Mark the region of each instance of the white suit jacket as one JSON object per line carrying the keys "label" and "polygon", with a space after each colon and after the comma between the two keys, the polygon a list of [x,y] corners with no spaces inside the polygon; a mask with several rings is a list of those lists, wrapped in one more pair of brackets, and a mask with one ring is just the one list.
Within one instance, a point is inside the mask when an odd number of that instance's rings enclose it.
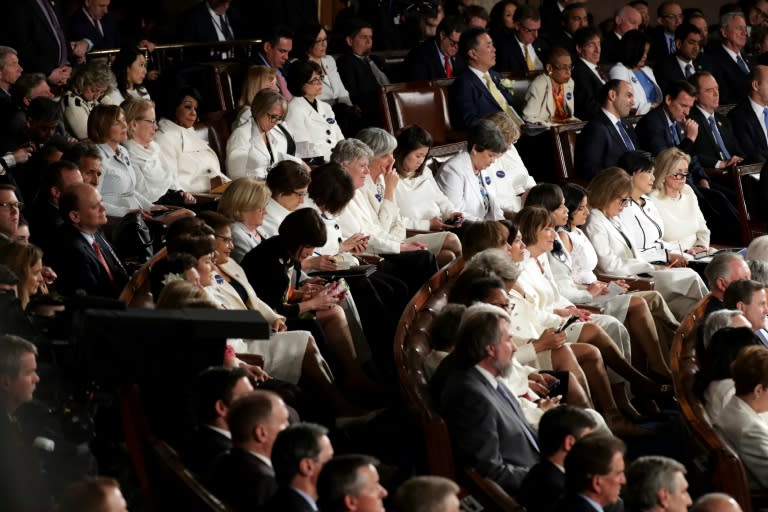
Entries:
{"label": "white suit jacket", "polygon": [[[401,221],[397,205],[392,201],[384,198],[380,203],[375,197],[377,192],[376,186],[368,175],[362,188],[357,189],[353,198],[345,207],[338,217],[338,223],[341,229],[344,240],[357,233],[363,233],[371,236],[368,247],[368,251],[375,254],[384,253],[400,253],[400,244],[405,238],[406,230]],[[383,175],[378,178],[383,181]]]}
{"label": "white suit jacket", "polygon": [[329,161],[332,148],[344,137],[335,118],[335,115],[330,105],[318,99],[317,104],[317,112],[304,97],[295,96],[289,103],[284,124],[293,137],[296,143],[296,156],[302,158],[322,156],[325,161]]}
{"label": "white suit jacket", "polygon": [[[552,124],[552,119],[555,113],[555,109],[553,87],[551,78],[545,73],[536,77],[531,83],[525,95],[525,105],[522,113],[525,121],[529,123],[542,123],[546,125]],[[571,118],[575,119],[573,115],[574,109],[574,82],[571,78],[565,85],[565,98],[566,108]]]}
{"label": "white suit jacket", "polygon": [[627,230],[618,216],[610,220],[598,209],[592,208],[585,231],[592,244],[598,257],[598,269],[603,272],[623,276],[654,271],[654,266],[647,262],[637,257],[634,251],[627,243],[621,232],[628,236]]}
{"label": "white suit jacket", "polygon": [[487,212],[483,205],[483,199],[478,178],[473,171],[469,153],[466,151],[462,151],[443,164],[436,178],[438,186],[455,207],[457,211],[463,212],[467,221],[498,220],[503,219],[503,213],[496,200],[494,192],[490,186],[492,179],[487,169],[481,171],[480,175],[485,184],[488,195],[489,207]]}
{"label": "white suit jacket", "polygon": [[227,143],[226,158],[228,174],[233,179],[244,177],[254,177],[260,179],[265,179],[268,172],[274,165],[283,160],[302,161],[287,153],[287,141],[281,130],[276,127],[268,132],[268,137],[272,153],[271,157],[258,126],[251,118],[251,121],[236,128],[232,133]]}
{"label": "white suit jacket", "polygon": [[765,461],[768,457],[768,423],[741,399],[737,396],[733,396],[723,410],[716,421],[716,425],[720,430],[744,463],[750,485],[754,489],[768,489],[768,465]]}
{"label": "white suit jacket", "polygon": [[218,157],[206,141],[200,138],[193,128],[184,128],[166,119],[161,119],[159,123],[159,129],[154,139],[161,148],[160,156],[163,169],[168,173],[175,176],[180,189],[192,193],[205,193],[210,191],[210,179],[220,177],[225,181],[230,181],[222,172]]}

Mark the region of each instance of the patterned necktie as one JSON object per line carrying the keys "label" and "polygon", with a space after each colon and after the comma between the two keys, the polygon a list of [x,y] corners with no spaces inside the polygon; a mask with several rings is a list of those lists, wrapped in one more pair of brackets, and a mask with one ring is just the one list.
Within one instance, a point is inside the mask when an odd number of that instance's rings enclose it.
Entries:
{"label": "patterned necktie", "polygon": [[745,75],[749,73],[749,69],[746,64],[744,60],[742,59],[741,55],[737,55],[736,61],[737,65]]}
{"label": "patterned necktie", "polygon": [[522,412],[519,404],[516,399],[509,394],[503,383],[498,382],[496,389],[499,394],[512,408],[516,420],[519,424],[528,440],[538,453],[539,448],[535,433],[529,423],[525,418]]}
{"label": "patterned necktie", "polygon": [[604,83],[609,82],[610,78],[599,66],[595,66],[595,69],[600,78],[603,82]]}
{"label": "patterned necktie", "polygon": [[221,26],[221,30],[225,40],[233,40],[234,38],[233,34],[230,28],[225,15],[223,14],[218,14]]}
{"label": "patterned necktie", "polygon": [[487,212],[489,208],[489,198],[487,190],[486,190],[482,175],[481,173],[478,173],[477,176],[480,188],[480,193],[482,198],[484,209]]}
{"label": "patterned necktie", "polygon": [[675,44],[674,37],[666,36],[664,37],[667,37],[669,47],[668,50],[670,55],[672,55],[676,53],[676,48]]}
{"label": "patterned necktie", "polygon": [[628,151],[634,151],[635,149],[634,145],[632,141],[624,127],[621,121],[617,121],[616,124],[618,130],[621,136]]}
{"label": "patterned necktie", "polygon": [[533,57],[529,51],[528,49],[528,45],[523,45],[524,51],[524,56],[526,63],[528,71],[534,71],[536,68],[535,63]]}
{"label": "patterned necktie", "polygon": [[711,130],[716,141],[720,149],[721,155],[721,159],[724,161],[730,160],[731,156],[726,147],[719,131],[717,127],[716,121],[714,115],[710,115],[708,119]]}
{"label": "patterned necktie", "polygon": [[688,78],[692,75],[693,75],[694,71],[692,64],[691,65],[690,63],[685,66],[685,77]]}
{"label": "patterned necktie", "polygon": [[452,76],[452,67],[450,57],[446,56],[444,56],[444,66],[446,77],[447,78],[451,78]]}
{"label": "patterned necktie", "polygon": [[99,243],[95,238],[92,245],[98,260],[100,264],[103,268],[107,274],[111,282],[114,282],[114,278],[111,270],[107,262],[103,252]]}

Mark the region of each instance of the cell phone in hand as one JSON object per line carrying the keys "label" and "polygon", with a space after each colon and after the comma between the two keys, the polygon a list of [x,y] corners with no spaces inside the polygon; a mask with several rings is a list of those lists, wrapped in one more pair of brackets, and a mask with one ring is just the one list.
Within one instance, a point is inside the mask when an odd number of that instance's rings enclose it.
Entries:
{"label": "cell phone in hand", "polygon": [[565,331],[569,326],[578,320],[578,316],[574,315],[572,315],[557,329],[556,333],[561,333]]}

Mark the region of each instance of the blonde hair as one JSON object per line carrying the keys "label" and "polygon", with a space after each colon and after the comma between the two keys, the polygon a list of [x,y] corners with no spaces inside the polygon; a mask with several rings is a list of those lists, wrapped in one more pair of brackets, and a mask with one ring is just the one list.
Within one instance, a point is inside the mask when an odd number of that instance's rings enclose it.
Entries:
{"label": "blonde hair", "polygon": [[30,296],[26,287],[27,281],[30,275],[33,266],[42,260],[43,254],[42,250],[33,244],[22,244],[17,242],[13,242],[0,248],[0,263],[5,265],[19,277],[18,292],[19,299],[23,308],[26,308],[30,301]]}
{"label": "blonde hair", "polygon": [[517,142],[521,135],[519,127],[517,125],[508,114],[502,111],[498,111],[486,117],[486,119],[496,125],[500,130],[507,145],[511,145]]}
{"label": "blonde hair", "polygon": [[264,182],[251,177],[243,177],[235,180],[230,184],[220,199],[218,207],[218,212],[237,222],[243,221],[244,212],[256,209],[265,208],[271,196],[271,192]]}
{"label": "blonde hair", "polygon": [[267,83],[275,79],[277,72],[275,68],[259,65],[254,65],[249,68],[245,77],[242,91],[238,103],[238,109],[251,106],[254,98],[259,91],[265,88]]}
{"label": "blonde hair", "polygon": [[675,168],[680,160],[684,160],[689,166],[692,158],[686,153],[675,147],[670,147],[660,152],[656,158],[654,176],[655,176],[654,189],[658,190],[662,197],[666,196],[666,191],[664,185],[665,179],[672,174],[676,174]]}
{"label": "blonde hair", "polygon": [[159,295],[156,306],[157,309],[177,309],[187,307],[190,302],[197,301],[208,300],[207,294],[201,287],[187,281],[174,281],[165,285]]}
{"label": "blonde hair", "polygon": [[134,132],[131,126],[131,121],[138,120],[150,109],[155,109],[155,104],[153,101],[145,99],[130,98],[121,104],[121,108],[123,109],[128,127],[128,137],[133,139]]}

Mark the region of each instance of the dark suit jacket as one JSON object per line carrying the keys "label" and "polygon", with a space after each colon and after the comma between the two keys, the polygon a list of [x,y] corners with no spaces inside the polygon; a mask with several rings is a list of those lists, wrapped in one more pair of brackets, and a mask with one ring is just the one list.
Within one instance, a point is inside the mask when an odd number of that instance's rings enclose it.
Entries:
{"label": "dark suit jacket", "polygon": [[[55,35],[49,24],[45,15],[35,0],[17,0],[12,2],[7,2],[2,13],[9,19],[14,21],[4,24],[3,44],[7,44],[19,51],[21,63],[25,73],[40,72],[47,75],[59,65],[59,49]],[[61,2],[57,2],[54,9],[66,39],[67,25],[64,21],[59,8]],[[65,54],[69,54],[69,49],[65,48]]]}
{"label": "dark suit jacket", "polygon": [[523,481],[519,493],[515,496],[528,512],[550,512],[561,497],[565,491],[565,473],[548,460],[542,460],[530,469]]}
{"label": "dark suit jacket", "polygon": [[[208,10],[207,3],[202,1],[183,12],[179,19],[178,32],[178,37],[181,42],[203,42],[218,41],[218,37],[216,31],[213,21]],[[230,7],[227,11],[226,15],[231,29],[236,40],[240,32],[237,27],[239,18],[236,10]]]}
{"label": "dark suit jacket", "polygon": [[[738,103],[746,97],[748,85],[748,74],[744,73],[725,50],[722,45],[718,45],[712,49],[709,55],[712,67],[712,72],[718,83],[720,90],[720,103],[721,105]],[[746,63],[747,59],[742,55]]]}
{"label": "dark suit jacket", "polygon": [[[524,55],[513,32],[508,32],[495,32],[491,34],[496,50],[496,64],[493,68],[499,72],[505,72],[526,73],[528,70]],[[545,64],[546,55],[549,48],[547,42],[541,38],[537,38],[532,45],[539,59]]]}
{"label": "dark suit jacket", "polygon": [[38,199],[29,209],[25,209],[25,214],[30,226],[30,241],[39,247],[43,250],[45,260],[49,261],[55,251],[55,247],[54,243],[58,232],[64,223],[57,206],[47,200]]}
{"label": "dark suit jacket", "polygon": [[554,506],[554,511],[559,512],[598,512],[592,505],[579,495],[568,493]]}
{"label": "dark suit jacket", "polygon": [[748,99],[745,99],[738,104],[729,112],[728,117],[733,128],[735,136],[744,150],[746,159],[752,162],[762,162],[768,160],[768,144],[764,133],[762,129],[762,124],[755,114]]}
{"label": "dark suit jacket", "polygon": [[[430,38],[415,47],[409,52],[404,61],[405,69],[405,79],[409,81],[424,80],[432,80],[446,78],[444,64],[438,52],[435,38]],[[466,69],[466,65],[463,59],[455,57],[451,58],[452,68],[452,77],[458,76]]]}
{"label": "dark suit jacket", "polygon": [[186,466],[200,476],[205,476],[211,468],[213,463],[217,458],[231,449],[232,445],[231,439],[201,424],[192,437],[187,450],[184,451],[184,462]]}
{"label": "dark suit jacket", "polygon": [[573,61],[578,58],[574,41],[572,36],[567,33],[564,29],[559,29],[546,38],[549,48],[552,48],[556,46],[561,47],[568,50],[571,55]]}
{"label": "dark suit jacket", "polygon": [[[636,130],[640,143],[640,148],[656,155],[664,149],[675,146],[667,121],[667,117],[662,104],[648,112],[637,124]],[[708,178],[697,157],[693,142],[679,131],[678,136],[681,142],[676,147],[691,156],[691,163],[689,169],[688,183],[692,186],[700,180]]]}
{"label": "dark suit jacket", "polygon": [[215,461],[211,471],[210,487],[213,494],[230,506],[237,512],[258,510],[277,492],[278,488],[273,469],[249,452],[239,448],[234,448],[229,452],[224,454]]}
{"label": "dark suit jacket", "polygon": [[69,32],[72,40],[88,39],[94,44],[93,50],[116,48],[121,47],[120,34],[117,21],[111,13],[105,14],[100,21],[103,32],[103,36],[99,31],[97,27],[93,25],[82,8],[74,12],[69,19]]}
{"label": "dark suit jacket", "polygon": [[587,66],[580,58],[574,59],[574,68],[572,74],[572,78],[574,82],[574,115],[581,120],[586,121],[593,119],[596,114],[600,112],[601,106],[598,101],[599,93],[604,84]]}
{"label": "dark suit jacket", "polygon": [[264,241],[245,255],[241,263],[248,279],[258,297],[278,312],[288,317],[298,316],[298,304],[289,305],[284,303],[283,299],[290,283],[288,275],[288,270],[292,264],[295,272],[300,272],[300,262],[289,263],[289,257],[283,246],[279,234]]}
{"label": "dark suit jacket", "polygon": [[[364,116],[371,124],[378,124],[380,118],[378,98],[379,85],[368,63],[350,52],[346,52],[337,58],[337,66],[341,80],[348,91],[353,104],[359,106],[363,111]],[[371,58],[382,71],[384,71],[383,63],[377,58],[371,55]]]}
{"label": "dark suit jacket", "polygon": [[290,488],[281,487],[277,492],[264,506],[261,510],[264,512],[314,512],[315,509],[300,495],[294,490]]}
{"label": "dark suit jacket", "polygon": [[128,280],[127,274],[108,243],[100,232],[96,232],[96,238],[99,242],[114,279],[114,284],[100,263],[94,250],[78,230],[70,224],[66,224],[61,227],[55,251],[51,263],[58,276],[56,283],[56,288],[62,295],[73,296],[77,290],[83,290],[88,295],[117,298]]}
{"label": "dark suit jacket", "polygon": [[[715,167],[717,161],[722,160],[719,147],[707,119],[698,107],[695,106],[691,109],[689,117],[699,124],[699,129],[698,136],[694,144],[694,152],[698,155],[700,162],[703,167]],[[736,137],[731,123],[727,117],[715,112],[714,114],[720,135],[728,151],[732,156],[737,155],[743,158],[745,155]]]}
{"label": "dark suit jacket", "polygon": [[646,33],[650,41],[650,47],[648,59],[652,65],[667,56],[670,55],[668,42],[665,36],[663,26],[659,25],[647,31]]}
{"label": "dark suit jacket", "polygon": [[[657,62],[654,68],[654,73],[658,83],[662,91],[666,91],[667,85],[671,82],[679,80],[685,80],[686,78],[677,60],[676,55],[669,55]],[[694,72],[703,71],[708,71],[712,72],[712,65],[708,56],[700,53],[700,56],[692,61]]]}
{"label": "dark suit jacket", "polygon": [[[626,146],[616,128],[605,114],[600,110],[596,115],[584,128],[577,138],[574,160],[575,174],[582,179],[589,180],[601,170],[616,165],[619,159],[627,150]],[[636,149],[640,147],[634,129],[630,123],[622,122]]]}
{"label": "dark suit jacket", "polygon": [[517,418],[522,417],[522,413],[514,409],[491,385],[475,367],[459,370],[449,376],[441,396],[441,409],[451,435],[460,466],[475,468],[479,474],[496,482],[508,493],[513,494],[517,492],[527,471],[538,461],[539,453],[526,436]]}
{"label": "dark suit jacket", "polygon": [[612,65],[620,61],[621,57],[621,41],[613,30],[602,38],[600,64],[610,64]]}
{"label": "dark suit jacket", "polygon": [[[451,117],[453,126],[457,129],[468,128],[480,119],[492,113],[502,110],[482,80],[475,75],[471,70],[467,69],[467,71],[460,75],[449,88],[449,96],[451,103]],[[509,93],[500,83],[501,78],[499,74],[491,70],[489,72],[492,79],[508,103],[512,104],[512,97]]]}

